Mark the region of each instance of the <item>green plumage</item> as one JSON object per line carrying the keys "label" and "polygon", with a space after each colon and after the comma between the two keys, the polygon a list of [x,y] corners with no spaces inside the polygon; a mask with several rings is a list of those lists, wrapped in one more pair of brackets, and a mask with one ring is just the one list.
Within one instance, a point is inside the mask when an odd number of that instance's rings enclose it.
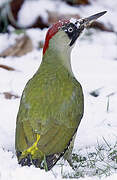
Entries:
{"label": "green plumage", "polygon": [[[57,49],[55,54],[55,48],[59,46],[59,42],[55,46],[56,42],[61,39],[60,44],[64,40],[68,41],[68,36],[63,32],[61,32],[56,34],[56,41],[54,36],[50,41],[50,45],[43,57],[42,63],[37,72],[34,76],[27,84],[25,88],[22,96],[19,110],[17,118],[16,131],[16,150],[19,162],[25,159],[22,164],[27,166],[26,158],[30,155],[30,161],[35,162],[37,167],[41,167],[41,163],[46,156],[48,169],[55,163],[64,152],[67,148],[73,136],[77,130],[79,124],[83,114],[83,95],[81,86],[79,82],[75,78],[72,73],[70,63],[70,55],[71,49],[64,44],[63,48]],[[37,142],[37,146],[32,153],[26,150],[33,146],[37,139],[37,134],[40,135],[40,139]],[[65,61],[69,64],[65,67]],[[49,163],[52,164],[49,168]],[[52,155],[53,159],[50,159]]]}

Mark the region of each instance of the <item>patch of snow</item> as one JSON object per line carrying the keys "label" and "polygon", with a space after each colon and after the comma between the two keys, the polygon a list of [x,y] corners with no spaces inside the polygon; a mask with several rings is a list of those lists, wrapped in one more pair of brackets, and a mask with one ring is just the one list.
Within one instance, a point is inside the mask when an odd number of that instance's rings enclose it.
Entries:
{"label": "patch of snow", "polygon": [[13,0],[0,0],[0,7],[1,7],[5,4]]}
{"label": "patch of snow", "polygon": [[[21,10],[19,11],[18,18],[18,22],[21,26],[26,27],[31,25],[36,21],[39,16],[41,16],[43,19],[45,23],[47,23],[48,17],[48,11],[51,11],[56,12],[54,11],[64,14],[70,14],[68,13],[72,14],[76,13],[77,15],[78,11],[77,8],[73,7],[72,7],[68,5],[64,2],[58,1],[54,2],[56,1],[46,0],[42,0],[36,1],[38,0],[34,0],[32,1],[25,1],[23,5],[22,6]],[[47,6],[45,5],[46,3],[47,5]]]}
{"label": "patch of snow", "polygon": [[42,42],[44,42],[47,31],[46,27],[43,31],[38,28],[32,29],[34,28],[31,29],[27,29],[26,33],[28,34],[26,35],[29,35],[33,43],[33,46],[36,48],[38,48],[40,40]]}
{"label": "patch of snow", "polygon": [[[25,1],[22,6],[21,10],[19,11],[18,18],[18,22],[21,26],[26,27],[31,25],[36,21],[39,16],[41,16],[42,19],[43,17],[43,20],[46,24],[48,21],[48,15],[47,10],[55,9],[54,8],[54,3],[50,1],[46,0],[40,1],[35,0],[31,1]],[[46,3],[47,5],[47,6],[45,5]]]}
{"label": "patch of snow", "polygon": [[6,49],[10,46],[14,44],[15,42],[16,37],[17,39],[17,35],[16,34],[12,34],[10,37],[9,34],[0,34],[0,53]]}

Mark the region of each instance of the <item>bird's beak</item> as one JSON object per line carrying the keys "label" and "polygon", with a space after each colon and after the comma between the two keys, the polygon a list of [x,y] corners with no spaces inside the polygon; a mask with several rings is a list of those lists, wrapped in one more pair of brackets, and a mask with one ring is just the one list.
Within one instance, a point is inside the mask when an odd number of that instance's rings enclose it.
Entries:
{"label": "bird's beak", "polygon": [[72,46],[76,40],[80,35],[82,31],[86,28],[90,26],[90,24],[103,15],[108,11],[104,11],[93,15],[86,18],[79,19],[75,21],[75,24],[77,28],[77,30],[75,31],[71,41],[69,45]]}
{"label": "bird's beak", "polygon": [[77,22],[79,22],[81,26],[84,26],[84,28],[88,27],[90,24],[100,17],[104,15],[107,11],[104,11],[93,15],[86,18],[80,19],[81,20]]}

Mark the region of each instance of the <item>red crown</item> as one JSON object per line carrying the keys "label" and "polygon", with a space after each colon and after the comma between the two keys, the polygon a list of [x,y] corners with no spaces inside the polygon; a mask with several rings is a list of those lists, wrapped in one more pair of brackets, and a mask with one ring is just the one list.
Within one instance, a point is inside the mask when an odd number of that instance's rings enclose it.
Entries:
{"label": "red crown", "polygon": [[68,19],[63,19],[65,20],[61,20],[55,24],[52,25],[49,29],[46,35],[45,42],[43,49],[43,55],[45,53],[49,45],[49,41],[58,31],[61,27],[70,22]]}

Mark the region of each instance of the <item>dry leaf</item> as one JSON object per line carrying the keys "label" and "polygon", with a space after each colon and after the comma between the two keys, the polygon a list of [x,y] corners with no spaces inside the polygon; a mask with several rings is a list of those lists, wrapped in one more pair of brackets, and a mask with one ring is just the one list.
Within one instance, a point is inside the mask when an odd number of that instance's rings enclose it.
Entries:
{"label": "dry leaf", "polygon": [[21,98],[17,95],[13,94],[9,92],[5,92],[3,93],[6,99],[11,99],[14,98],[12,99]]}
{"label": "dry leaf", "polygon": [[15,69],[11,67],[6,65],[0,64],[0,68],[2,68],[9,71],[15,71]]}
{"label": "dry leaf", "polygon": [[33,50],[33,45],[31,39],[26,35],[25,35],[19,39],[16,39],[16,43],[5,50],[0,54],[0,57],[15,56],[20,56],[24,55],[29,52]]}

